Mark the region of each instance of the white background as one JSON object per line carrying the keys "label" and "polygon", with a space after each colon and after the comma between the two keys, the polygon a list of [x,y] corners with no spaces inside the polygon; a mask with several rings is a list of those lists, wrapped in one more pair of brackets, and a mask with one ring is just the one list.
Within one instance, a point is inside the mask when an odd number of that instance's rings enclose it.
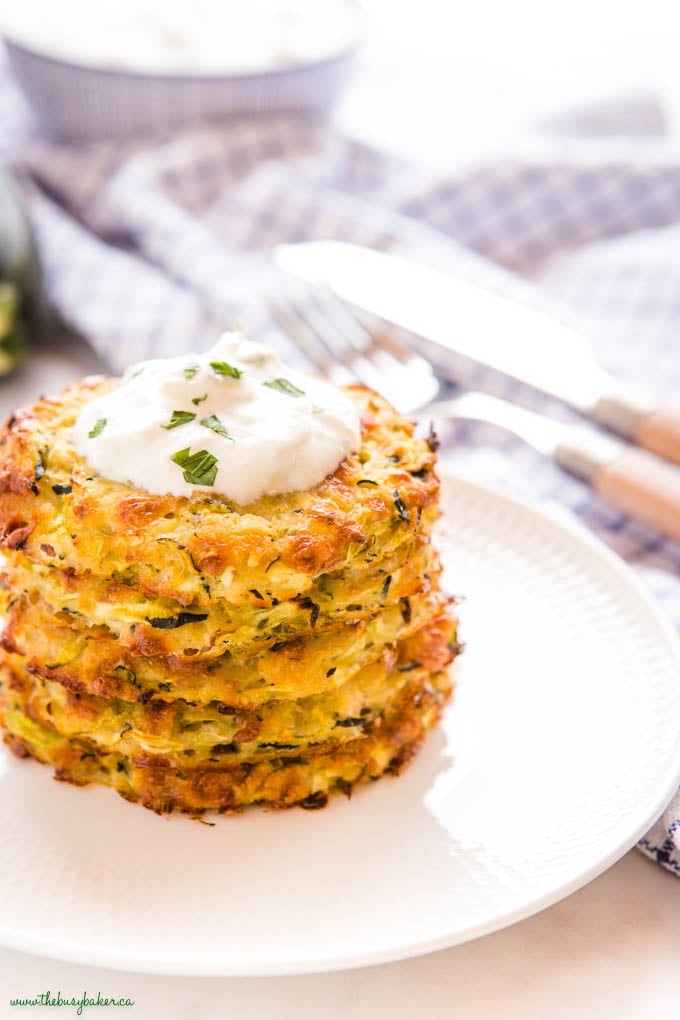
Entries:
{"label": "white background", "polygon": [[[272,979],[186,979],[123,974],[45,960],[0,949],[0,1017],[46,1017],[45,1009],[9,1009],[7,997],[59,990],[65,996],[100,993],[135,998],[134,1010],[91,1010],[89,1016],[129,1016],[148,1020],[226,1017],[242,1020],[376,1020],[413,1017],[524,1020],[608,1020],[663,1020],[677,1017],[677,964],[680,941],[680,881],[634,852],[586,888],[539,915],[505,931],[452,950],[401,963],[338,974]],[[680,66],[676,58],[680,36],[680,12],[674,2],[576,1],[560,3],[541,0],[477,0],[461,3],[456,0],[368,0],[368,38],[355,78],[338,113],[341,123],[363,137],[425,161],[447,165],[508,143],[524,128],[565,108],[641,91],[661,91],[673,116],[680,89]],[[97,367],[78,344],[38,354],[22,374],[0,385],[0,412]]]}

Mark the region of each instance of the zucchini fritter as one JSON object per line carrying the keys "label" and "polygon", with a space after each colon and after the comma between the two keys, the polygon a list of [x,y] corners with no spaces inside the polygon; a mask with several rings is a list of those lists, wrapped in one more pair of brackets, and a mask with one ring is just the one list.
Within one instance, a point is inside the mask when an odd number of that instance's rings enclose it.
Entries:
{"label": "zucchini fritter", "polygon": [[361,735],[345,743],[322,744],[300,753],[231,763],[174,766],[164,757],[141,751],[134,756],[100,749],[85,735],[72,738],[61,736],[52,726],[31,716],[26,697],[17,691],[3,692],[3,713],[8,747],[19,756],[30,756],[55,767],[55,778],[79,785],[95,782],[114,787],[126,798],[159,812],[184,811],[195,815],[208,810],[232,812],[257,803],[273,809],[298,805],[308,808],[324,807],[329,793],[339,790],[349,795],[354,784],[374,779],[387,772],[396,773],[417,753],[425,733],[436,723],[451,692],[452,682],[446,670],[433,673],[421,668],[413,675],[376,720]]}
{"label": "zucchini fritter", "polygon": [[100,477],[74,451],[69,434],[80,407],[117,380],[88,379],[9,418],[0,434],[0,543],[7,555],[0,604],[7,618],[0,642],[0,719],[11,751],[54,765],[56,778],[79,784],[99,782],[156,811],[237,811],[248,805],[321,807],[334,789],[349,793],[353,784],[398,771],[416,752],[426,731],[436,723],[453,687],[446,669],[459,650],[451,601],[439,588],[441,567],[430,537],[438,512],[439,484],[435,469],[436,442],[415,437],[414,426],[376,394],[362,387],[347,388],[362,416],[362,446],[313,490],[264,498],[246,507],[198,490],[191,498],[153,495]]}
{"label": "zucchini fritter", "polygon": [[382,651],[414,633],[447,604],[440,591],[418,596],[364,620],[306,637],[284,641],[242,660],[229,653],[206,661],[196,657],[141,656],[131,653],[103,627],[83,627],[66,614],[54,614],[41,602],[20,601],[10,611],[2,640],[4,649],[25,656],[29,672],[44,679],[57,681],[77,693],[87,693],[144,703],[153,696],[179,698],[199,704],[217,701],[237,707],[254,707],[273,700],[300,698],[338,688],[364,666],[380,658]]}
{"label": "zucchini fritter", "polygon": [[6,610],[20,593],[45,602],[53,612],[66,611],[76,627],[78,619],[93,625],[103,625],[126,648],[138,655],[189,658],[215,658],[228,652],[237,657],[253,655],[283,641],[349,625],[400,604],[402,600],[436,589],[440,570],[435,550],[426,541],[406,546],[400,556],[393,555],[383,567],[368,571],[349,570],[347,582],[338,574],[321,577],[311,596],[297,597],[267,608],[233,607],[220,598],[208,606],[182,606],[165,598],[152,600],[115,580],[111,581],[74,576],[53,568],[33,566],[22,553],[11,552],[6,576]]}
{"label": "zucchini fritter", "polygon": [[118,580],[151,597],[167,598],[183,605],[207,605],[220,598],[236,606],[259,607],[276,599],[281,602],[308,594],[316,578],[352,566],[369,567],[396,550],[418,533],[426,533],[436,518],[439,483],[434,469],[435,455],[427,441],[415,437],[413,423],[398,414],[382,397],[362,387],[349,387],[346,392],[356,403],[362,415],[362,446],[321,483],[308,491],[267,497],[242,508],[219,496],[197,491],[193,498],[154,495],[96,476],[71,446],[70,432],[81,405],[117,382],[93,377],[69,388],[57,399],[47,399],[10,417],[0,436],[0,537],[5,547],[23,550],[30,561],[89,576]]}
{"label": "zucchini fritter", "polygon": [[166,701],[158,697],[143,703],[103,698],[71,691],[59,683],[31,675],[22,656],[12,655],[7,660],[4,682],[19,695],[29,716],[69,738],[87,734],[88,741],[101,751],[114,751],[133,756],[142,752],[162,756],[166,763],[179,766],[267,759],[294,752],[298,754],[321,745],[328,748],[347,742],[374,726],[408,682],[416,676],[446,668],[456,651],[454,626],[450,617],[444,612],[400,644],[382,646],[380,658],[359,669],[345,685],[327,692],[296,699],[270,701],[254,710],[243,709],[225,712],[223,702],[194,706],[183,700]]}

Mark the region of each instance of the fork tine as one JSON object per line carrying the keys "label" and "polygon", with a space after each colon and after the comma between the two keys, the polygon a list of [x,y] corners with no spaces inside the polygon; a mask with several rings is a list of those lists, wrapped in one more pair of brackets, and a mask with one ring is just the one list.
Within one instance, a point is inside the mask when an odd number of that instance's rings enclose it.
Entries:
{"label": "fork tine", "polygon": [[428,362],[383,329],[378,337],[373,335],[355,312],[328,286],[301,289],[299,281],[297,287],[271,302],[272,312],[287,332],[315,365],[335,382],[342,384],[357,380],[372,388],[382,392],[399,408],[408,411],[423,407],[438,395],[439,384]]}
{"label": "fork tine", "polygon": [[[322,284],[307,292],[307,300],[297,306],[297,311],[337,358],[350,367],[361,380],[373,386],[382,381],[382,373],[398,372],[410,359],[410,354],[396,342],[380,344],[367,329],[356,314],[329,286]],[[401,357],[395,357],[393,350],[397,350]]]}
{"label": "fork tine", "polygon": [[326,284],[319,284],[312,293],[312,297],[325,316],[336,324],[343,337],[347,358],[353,350],[358,353],[367,353],[374,345],[374,339],[372,335],[352,309]]}
{"label": "fork tine", "polygon": [[347,333],[335,314],[336,309],[328,302],[324,302],[315,291],[308,290],[302,298],[295,302],[296,311],[319,340],[326,348],[333,358],[346,365],[351,365],[357,349],[354,342],[355,338]]}
{"label": "fork tine", "polygon": [[372,350],[383,350],[404,365],[419,359],[418,355],[411,351],[408,346],[383,326],[374,331],[369,330],[357,311],[340,298],[338,294],[327,284],[317,284],[312,293],[314,299],[321,309],[326,312],[327,316],[340,326],[347,344],[359,352],[366,353]]}
{"label": "fork tine", "polygon": [[388,364],[380,354],[368,356],[368,348],[372,342],[370,336],[357,320],[352,321],[351,312],[341,318],[345,320],[341,325],[336,314],[339,300],[324,294],[320,300],[316,292],[308,291],[303,299],[289,299],[289,306],[295,316],[304,327],[307,340],[314,338],[318,347],[323,347],[325,360],[330,355],[333,364],[341,363],[354,381],[358,380],[372,388],[383,389],[389,385],[388,376],[390,372],[401,371],[401,367],[394,362]]}
{"label": "fork tine", "polygon": [[343,359],[338,358],[321,337],[316,329],[312,327],[303,313],[300,304],[289,297],[286,303],[272,298],[269,304],[273,314],[285,331],[295,342],[312,363],[329,377],[341,384],[357,380],[355,374],[343,363]]}

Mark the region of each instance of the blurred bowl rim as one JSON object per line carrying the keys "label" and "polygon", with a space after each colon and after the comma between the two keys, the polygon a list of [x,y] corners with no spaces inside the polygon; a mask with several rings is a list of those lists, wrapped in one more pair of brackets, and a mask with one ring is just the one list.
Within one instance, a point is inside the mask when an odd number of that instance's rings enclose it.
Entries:
{"label": "blurred bowl rim", "polygon": [[118,78],[124,77],[137,79],[141,82],[149,79],[166,82],[246,81],[267,77],[286,77],[309,70],[327,67],[345,60],[355,52],[361,40],[364,13],[358,0],[345,0],[352,13],[354,21],[350,42],[331,55],[318,59],[310,59],[285,67],[263,68],[257,71],[239,72],[198,72],[142,70],[138,68],[116,68],[94,63],[80,62],[53,54],[14,37],[10,30],[0,30],[0,37],[8,48],[19,50],[26,56],[36,58],[71,72],[87,73]]}

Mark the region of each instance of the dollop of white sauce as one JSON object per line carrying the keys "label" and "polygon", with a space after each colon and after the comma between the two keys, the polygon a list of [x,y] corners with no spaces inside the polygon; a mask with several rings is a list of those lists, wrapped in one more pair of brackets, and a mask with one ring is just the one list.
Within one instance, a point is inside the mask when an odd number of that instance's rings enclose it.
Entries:
{"label": "dollop of white sauce", "polygon": [[274,352],[245,338],[238,332],[223,335],[213,348],[204,353],[143,362],[129,368],[117,387],[85,404],[74,425],[72,438],[76,451],[100,476],[157,494],[188,496],[197,489],[222,495],[243,506],[263,496],[310,489],[335,470],[342,460],[360,445],[360,417],[354,404],[342,391],[324,381],[284,366]]}

